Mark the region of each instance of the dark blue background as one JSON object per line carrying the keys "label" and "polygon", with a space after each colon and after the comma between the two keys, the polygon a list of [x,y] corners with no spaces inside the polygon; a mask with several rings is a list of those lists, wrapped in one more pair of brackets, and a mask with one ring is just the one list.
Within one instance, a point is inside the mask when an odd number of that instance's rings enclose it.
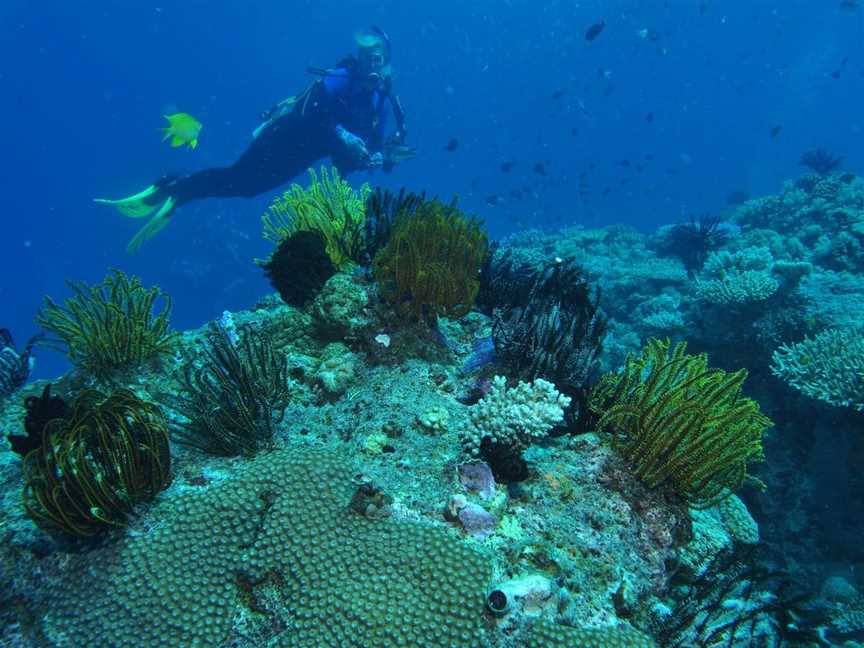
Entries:
{"label": "dark blue background", "polygon": [[[801,152],[820,145],[845,156],[848,169],[862,168],[862,14],[840,10],[839,1],[647,0],[534,2],[527,0],[441,0],[426,3],[317,0],[313,2],[80,0],[76,2],[5,0],[0,7],[0,122],[3,143],[0,182],[0,326],[10,327],[20,342],[35,331],[33,317],[43,294],[65,297],[64,278],[96,282],[113,266],[160,285],[175,298],[174,323],[177,328],[195,327],[224,310],[247,307],[269,289],[251,260],[270,248],[260,237],[260,216],[269,199],[204,201],[184,207],[170,227],[136,257],[127,257],[123,247],[140,224],[90,202],[96,196],[121,197],[141,189],[163,173],[230,163],[246,146],[260,111],[308,84],[307,65],[330,66],[353,48],[353,31],[376,22],[393,36],[395,83],[408,111],[411,139],[423,156],[375,182],[461,197],[463,206],[482,215],[496,236],[522,227],[623,222],[645,229],[695,213],[719,211],[730,190],[769,193],[797,172]],[[161,142],[162,113],[188,111],[205,124],[198,150],[173,150]],[[38,375],[46,377],[66,368],[63,358],[41,351]],[[608,25],[594,42],[584,40],[585,29],[603,17]],[[531,189],[521,201],[507,194],[519,186]],[[579,197],[577,180],[584,171],[588,194]],[[547,177],[532,171],[536,162],[549,162]],[[508,159],[518,162],[508,175],[498,169]],[[461,145],[454,153],[442,149],[455,136]],[[656,30],[657,41],[638,36],[640,29]],[[504,196],[494,208],[486,203],[492,194]],[[776,139],[768,133],[776,125],[784,127]]]}

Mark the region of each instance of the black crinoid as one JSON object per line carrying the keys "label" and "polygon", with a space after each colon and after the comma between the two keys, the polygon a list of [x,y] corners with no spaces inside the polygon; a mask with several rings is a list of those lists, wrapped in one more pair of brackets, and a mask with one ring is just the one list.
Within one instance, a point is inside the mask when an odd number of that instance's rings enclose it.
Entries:
{"label": "black crinoid", "polygon": [[705,214],[697,218],[692,213],[688,222],[678,223],[671,227],[661,243],[658,251],[662,254],[679,257],[690,274],[701,270],[710,252],[722,246],[728,240],[728,231],[724,226],[724,222],[721,216]]}
{"label": "black crinoid", "polygon": [[816,173],[822,175],[826,175],[838,169],[841,165],[843,161],[842,157],[833,154],[826,150],[821,148],[805,152],[801,157],[798,163],[809,168]]}
{"label": "black crinoid", "polygon": [[284,238],[266,261],[259,262],[271,284],[279,293],[285,303],[296,306],[301,306],[312,300],[327,280],[335,274],[337,269],[326,252],[326,242],[321,232],[300,230]]}
{"label": "black crinoid", "polygon": [[587,424],[588,410],[585,406],[585,396],[599,357],[607,328],[607,318],[599,308],[600,292],[588,282],[581,267],[574,262],[556,259],[534,275],[527,293],[522,288],[522,281],[513,281],[509,290],[500,294],[516,299],[506,299],[493,311],[493,336],[496,358],[513,376],[526,381],[542,378],[555,384],[560,391],[574,399],[565,415],[565,424],[555,434],[581,432]]}

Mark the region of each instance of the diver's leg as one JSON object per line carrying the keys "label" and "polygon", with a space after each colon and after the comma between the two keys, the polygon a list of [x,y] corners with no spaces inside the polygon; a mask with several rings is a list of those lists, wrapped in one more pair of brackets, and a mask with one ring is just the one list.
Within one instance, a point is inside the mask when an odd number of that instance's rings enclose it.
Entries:
{"label": "diver's leg", "polygon": [[165,193],[175,198],[179,206],[192,200],[211,197],[252,197],[277,188],[305,171],[318,160],[327,155],[329,146],[327,139],[303,128],[299,120],[288,114],[264,130],[231,167],[207,169],[189,176],[172,180],[164,188]]}

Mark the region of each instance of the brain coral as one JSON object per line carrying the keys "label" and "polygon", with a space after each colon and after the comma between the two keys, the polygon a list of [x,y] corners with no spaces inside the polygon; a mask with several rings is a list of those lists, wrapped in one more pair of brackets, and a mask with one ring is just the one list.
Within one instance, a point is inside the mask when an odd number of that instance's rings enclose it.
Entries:
{"label": "brain coral", "polygon": [[[414,523],[367,519],[347,508],[355,489],[349,465],[326,451],[282,450],[251,459],[227,480],[201,489],[181,491],[152,509],[146,524],[105,546],[93,549],[86,556],[68,555],[45,561],[48,594],[35,616],[49,645],[128,648],[140,646],[197,647],[228,645],[231,641],[272,646],[484,646],[483,621],[484,590],[490,578],[490,567],[483,557],[441,529]],[[262,592],[268,588],[277,594],[267,603]]]}

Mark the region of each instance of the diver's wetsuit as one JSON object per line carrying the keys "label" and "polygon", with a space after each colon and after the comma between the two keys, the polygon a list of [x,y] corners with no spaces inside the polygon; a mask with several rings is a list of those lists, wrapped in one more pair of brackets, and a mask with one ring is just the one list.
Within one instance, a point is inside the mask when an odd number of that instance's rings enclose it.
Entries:
{"label": "diver's wetsuit", "polygon": [[231,166],[206,169],[188,176],[163,178],[158,184],[157,200],[169,195],[175,199],[178,206],[194,200],[212,197],[251,197],[283,185],[312,166],[316,161],[328,156],[343,176],[360,168],[335,132],[338,125],[363,139],[370,154],[382,152],[389,100],[387,90],[365,89],[352,77],[350,63],[330,71],[320,80],[314,83],[288,113],[276,119],[262,130],[238,160]]}

